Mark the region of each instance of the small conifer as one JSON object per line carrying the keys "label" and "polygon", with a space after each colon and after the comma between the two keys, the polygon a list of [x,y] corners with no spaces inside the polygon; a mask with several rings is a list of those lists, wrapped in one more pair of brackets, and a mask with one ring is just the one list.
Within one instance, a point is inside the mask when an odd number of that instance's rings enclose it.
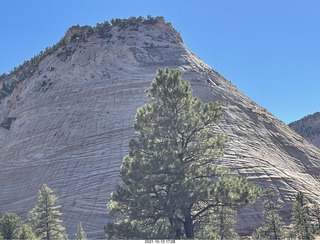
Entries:
{"label": "small conifer", "polygon": [[311,222],[310,214],[310,210],[308,205],[308,201],[307,199],[302,192],[299,191],[296,196],[296,200],[294,204],[293,203],[292,214],[292,218],[291,218],[293,225],[295,238],[301,240],[310,240],[314,239],[310,222]]}
{"label": "small conifer", "polygon": [[254,230],[252,237],[253,239],[268,240],[277,240],[284,239],[284,231],[283,229],[284,223],[278,213],[278,211],[283,207],[280,203],[276,189],[271,187],[265,190],[262,196],[266,198],[263,204],[264,205],[263,218],[262,226]]}
{"label": "small conifer", "polygon": [[80,222],[79,221],[76,235],[76,239],[79,240],[87,240],[86,234],[85,233],[82,227],[82,223]]}
{"label": "small conifer", "polygon": [[67,235],[64,228],[61,224],[62,220],[59,219],[62,214],[60,211],[61,206],[56,204],[58,197],[53,194],[53,190],[49,188],[45,183],[39,192],[38,203],[29,213],[29,220],[31,224],[34,231],[39,239],[44,240],[60,240],[67,239]]}

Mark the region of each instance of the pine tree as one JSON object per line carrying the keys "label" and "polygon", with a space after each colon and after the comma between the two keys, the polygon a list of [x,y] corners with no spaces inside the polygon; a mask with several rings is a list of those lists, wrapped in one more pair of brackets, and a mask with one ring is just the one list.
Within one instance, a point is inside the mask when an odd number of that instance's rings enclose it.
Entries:
{"label": "pine tree", "polygon": [[314,230],[313,232],[318,235],[320,234],[320,208],[318,203],[317,202],[313,202],[313,204],[311,210],[311,215],[313,219],[314,222],[313,227],[314,225]]}
{"label": "pine tree", "polygon": [[80,222],[79,221],[76,235],[76,239],[79,240],[87,240],[86,234],[85,233],[82,227],[82,223]]}
{"label": "pine tree", "polygon": [[[210,102],[205,104],[191,94],[192,91],[189,82],[182,80],[180,71],[166,69],[157,69],[157,76],[146,91],[150,102],[138,109],[134,127],[137,138],[130,141],[130,152],[124,159],[121,168],[121,176],[123,183],[112,195],[112,199],[108,205],[111,214],[119,216],[119,220],[115,223],[108,223],[105,228],[108,237],[120,239],[173,238],[177,239],[184,238],[214,238],[212,231],[212,217],[220,206],[236,207],[243,206],[255,200],[260,189],[252,183],[248,183],[244,177],[230,174],[228,169],[218,165],[217,160],[221,158],[227,141],[225,136],[215,133],[212,128],[218,124],[222,116],[220,104]],[[206,237],[202,236],[204,228],[207,232]]]}
{"label": "pine tree", "polygon": [[21,226],[22,222],[18,216],[14,213],[4,213],[4,214],[0,220],[0,234],[4,240],[11,240],[15,239],[14,234],[16,229],[17,229]]}
{"label": "pine tree", "polygon": [[296,238],[300,240],[310,240],[314,239],[314,237],[312,233],[312,228],[310,223],[311,221],[310,215],[310,211],[308,205],[308,201],[302,192],[299,191],[296,196],[296,200],[293,204],[292,212],[292,216],[291,220],[293,224],[294,231],[295,237]]}
{"label": "pine tree", "polygon": [[222,240],[232,240],[239,239],[238,235],[235,231],[235,226],[236,222],[234,219],[236,212],[235,210],[229,207],[221,206],[222,207],[218,207],[213,216],[212,226],[214,231],[213,233],[215,236],[214,240],[215,239]]}
{"label": "pine tree", "polygon": [[61,206],[56,204],[58,197],[53,194],[53,190],[49,188],[45,183],[40,191],[39,189],[38,203],[33,209],[33,210],[29,212],[29,220],[34,231],[39,239],[44,240],[58,240],[67,239],[67,236],[65,232],[65,228],[61,224],[62,220],[58,219],[62,214],[60,211]]}
{"label": "pine tree", "polygon": [[262,240],[279,240],[284,239],[284,231],[283,229],[284,223],[278,213],[278,211],[283,207],[280,203],[276,189],[274,187],[270,187],[265,190],[262,196],[266,198],[263,204],[264,205],[263,218],[262,226],[254,230],[252,237],[253,239]]}
{"label": "pine tree", "polygon": [[25,224],[22,225],[22,226],[17,229],[16,230],[14,233],[14,239],[17,240],[36,240],[37,238],[35,234],[32,230],[32,229],[29,225]]}

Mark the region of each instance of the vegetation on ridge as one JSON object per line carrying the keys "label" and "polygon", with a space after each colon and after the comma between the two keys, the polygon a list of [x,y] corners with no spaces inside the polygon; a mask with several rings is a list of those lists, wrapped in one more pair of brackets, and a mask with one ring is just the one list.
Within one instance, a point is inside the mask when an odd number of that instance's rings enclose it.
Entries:
{"label": "vegetation on ridge", "polygon": [[[0,100],[9,95],[10,95],[20,82],[27,78],[29,78],[35,73],[37,69],[39,64],[43,59],[52,54],[56,51],[63,48],[71,42],[80,41],[87,41],[91,35],[96,35],[102,38],[106,38],[108,39],[112,37],[112,35],[110,31],[112,27],[117,27],[120,29],[131,27],[136,27],[140,24],[150,25],[155,24],[161,21],[164,21],[162,17],[152,17],[148,14],[147,18],[141,17],[131,17],[127,19],[121,19],[117,18],[110,21],[106,21],[103,23],[97,23],[96,27],[87,26],[73,26],[68,29],[64,37],[56,44],[50,47],[46,47],[44,52],[43,50],[37,55],[15,68],[10,72],[8,74],[4,73],[0,76]],[[176,31],[175,31],[178,38],[182,41],[180,34]]]}
{"label": "vegetation on ridge", "polygon": [[316,112],[316,113],[306,116],[299,120],[292,122],[289,124],[287,125],[303,137],[308,138],[320,134],[320,112]]}

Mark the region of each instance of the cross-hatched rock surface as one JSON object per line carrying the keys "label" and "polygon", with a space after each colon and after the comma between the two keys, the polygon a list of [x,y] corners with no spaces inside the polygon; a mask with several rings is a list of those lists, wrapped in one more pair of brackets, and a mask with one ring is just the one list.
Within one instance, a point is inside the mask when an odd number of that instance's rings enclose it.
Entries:
{"label": "cross-hatched rock surface", "polygon": [[[190,81],[193,89],[193,94],[205,102],[218,101],[223,105],[224,117],[216,130],[230,137],[224,156],[220,163],[231,167],[233,171],[243,175],[264,188],[273,183],[279,191],[284,204],[283,217],[288,221],[292,202],[297,191],[303,191],[310,200],[319,200],[320,166],[320,151],[263,108],[251,100],[223,77],[188,50],[170,24],[164,22],[161,17],[153,24],[138,23],[135,27],[112,26],[110,30],[112,37],[102,38],[97,35],[90,36],[87,41],[77,40],[54,52],[41,61],[33,76],[22,81],[11,95],[2,100],[0,106],[0,122],[10,121],[9,128],[0,127],[0,212],[15,212],[24,219],[36,203],[38,190],[45,183],[54,190],[62,207],[62,218],[70,239],[75,238],[77,224],[80,220],[89,239],[105,239],[103,226],[112,219],[108,212],[106,204],[111,198],[111,194],[121,182],[119,172],[122,159],[129,152],[128,142],[134,135],[133,125],[135,120],[136,109],[148,102],[145,91],[155,76],[157,67],[167,67],[181,70],[183,78]],[[261,224],[262,205],[260,199],[255,203],[242,210],[237,217],[237,230],[242,234],[249,234],[253,227]]]}

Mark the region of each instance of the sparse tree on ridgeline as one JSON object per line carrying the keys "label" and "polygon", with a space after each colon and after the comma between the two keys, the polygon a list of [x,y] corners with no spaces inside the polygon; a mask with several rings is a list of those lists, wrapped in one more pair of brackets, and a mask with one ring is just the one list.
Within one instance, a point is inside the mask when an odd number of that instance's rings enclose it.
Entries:
{"label": "sparse tree on ridgeline", "polygon": [[[221,106],[217,103],[203,103],[191,94],[192,91],[189,82],[182,80],[180,71],[167,69],[157,69],[157,76],[153,81],[150,88],[146,91],[150,102],[138,109],[134,127],[137,138],[130,141],[130,152],[124,159],[121,168],[121,176],[123,183],[112,195],[112,199],[108,205],[111,214],[118,216],[118,221],[109,224],[105,227],[108,238],[126,239],[171,238],[179,239],[184,238],[190,239],[197,238],[217,238],[213,225],[218,212],[225,214],[227,209],[235,209],[254,201],[261,189],[252,183],[248,183],[245,178],[238,175],[229,174],[229,169],[217,165],[217,160],[221,158],[227,141],[227,137],[216,133],[212,130],[219,122],[222,116]],[[233,239],[233,234],[224,235],[222,239]],[[233,224],[228,224],[229,228],[233,228]]]}

